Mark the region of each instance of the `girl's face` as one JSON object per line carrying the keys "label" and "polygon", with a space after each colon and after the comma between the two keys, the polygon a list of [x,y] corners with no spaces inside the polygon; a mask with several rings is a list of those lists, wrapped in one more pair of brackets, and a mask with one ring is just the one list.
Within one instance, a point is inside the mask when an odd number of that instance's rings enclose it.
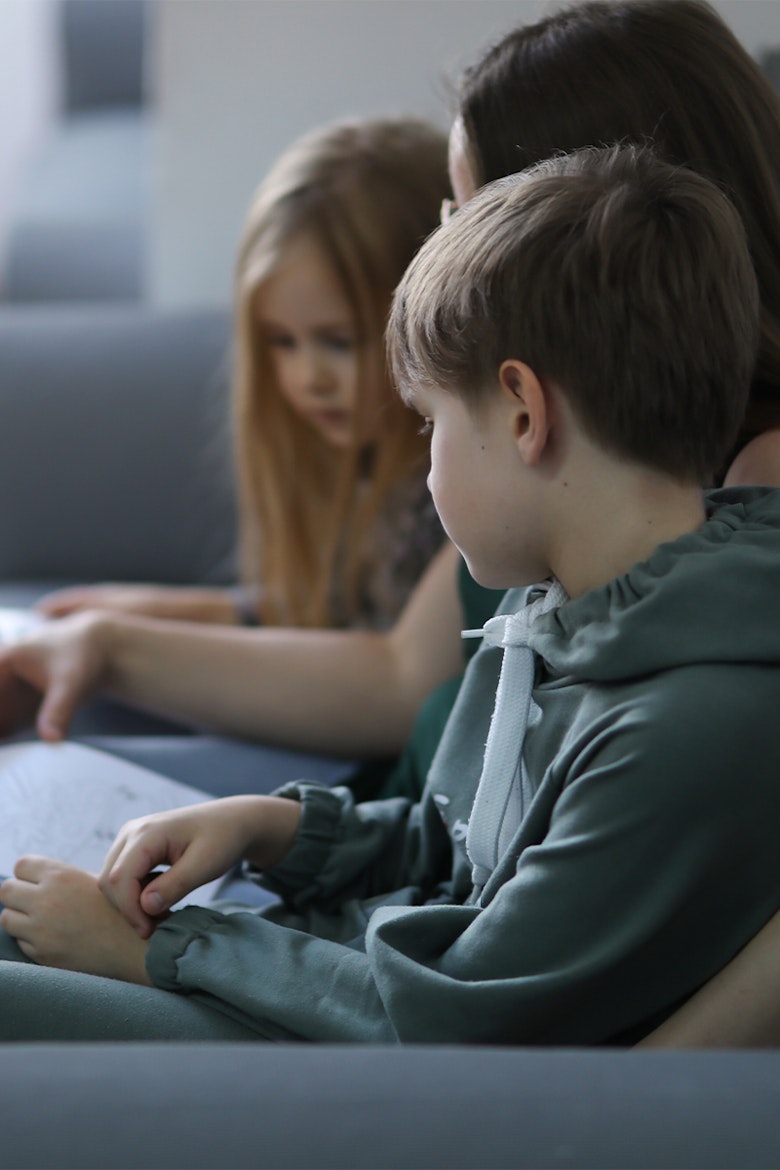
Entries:
{"label": "girl's face", "polygon": [[346,448],[354,441],[359,415],[359,395],[368,393],[375,401],[360,410],[364,417],[375,417],[381,388],[361,384],[360,342],[355,319],[340,282],[327,255],[312,235],[301,235],[286,245],[279,265],[255,295],[255,320],[269,352],[280,392],[294,411],[307,422],[333,447]]}

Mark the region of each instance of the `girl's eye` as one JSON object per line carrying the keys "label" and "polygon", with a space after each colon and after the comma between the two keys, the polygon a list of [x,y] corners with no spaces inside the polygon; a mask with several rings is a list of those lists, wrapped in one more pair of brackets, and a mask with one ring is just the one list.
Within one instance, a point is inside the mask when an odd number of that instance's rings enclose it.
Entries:
{"label": "girl's eye", "polygon": [[344,335],[334,335],[324,338],[324,344],[334,351],[342,353],[351,351],[354,347],[354,341],[352,337]]}
{"label": "girl's eye", "polygon": [[431,434],[433,427],[433,421],[429,418],[425,418],[422,425],[419,430],[419,434],[423,435],[427,435]]}
{"label": "girl's eye", "polygon": [[266,343],[270,348],[283,349],[292,349],[295,345],[295,341],[291,336],[282,334],[268,334],[266,337]]}

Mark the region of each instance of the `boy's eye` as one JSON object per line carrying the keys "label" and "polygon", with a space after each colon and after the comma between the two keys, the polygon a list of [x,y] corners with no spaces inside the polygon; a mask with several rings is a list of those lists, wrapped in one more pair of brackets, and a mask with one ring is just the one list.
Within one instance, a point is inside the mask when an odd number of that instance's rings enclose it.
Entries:
{"label": "boy's eye", "polygon": [[433,421],[429,418],[424,418],[423,423],[419,430],[419,434],[423,435],[427,435],[431,434],[433,427]]}

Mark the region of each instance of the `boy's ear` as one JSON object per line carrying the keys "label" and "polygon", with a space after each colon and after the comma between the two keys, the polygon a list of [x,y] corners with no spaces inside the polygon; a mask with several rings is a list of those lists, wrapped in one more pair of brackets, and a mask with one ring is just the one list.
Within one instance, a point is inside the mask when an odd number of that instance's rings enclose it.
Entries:
{"label": "boy's ear", "polygon": [[502,393],[510,406],[510,418],[514,437],[519,453],[527,465],[534,466],[538,463],[547,445],[552,421],[551,414],[552,403],[548,392],[529,365],[514,359],[508,359],[503,362],[499,370],[499,381]]}

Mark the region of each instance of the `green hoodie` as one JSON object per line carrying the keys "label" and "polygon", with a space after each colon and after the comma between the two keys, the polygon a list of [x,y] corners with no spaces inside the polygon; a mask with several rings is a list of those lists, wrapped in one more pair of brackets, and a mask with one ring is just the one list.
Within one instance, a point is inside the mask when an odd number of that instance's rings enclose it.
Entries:
{"label": "green hoodie", "polygon": [[[171,915],[150,940],[147,967],[156,986],[191,995],[271,1038],[366,1042],[448,1042],[568,1045],[632,1041],[651,1029],[734,955],[780,904],[780,670],[780,491],[753,489],[711,493],[706,524],[605,585],[523,624],[536,665],[520,769],[512,737],[527,718],[518,691],[504,696],[490,737],[501,740],[512,786],[486,772],[481,797],[499,792],[499,813],[490,812],[479,889],[472,880],[475,833],[468,832],[504,656],[502,646],[484,643],[471,662],[418,805],[402,797],[356,805],[350,791],[297,782],[280,792],[303,803],[302,829],[283,864],[262,878],[286,903],[260,911],[189,907]],[[501,607],[506,615],[525,610],[529,591],[512,590]]]}

